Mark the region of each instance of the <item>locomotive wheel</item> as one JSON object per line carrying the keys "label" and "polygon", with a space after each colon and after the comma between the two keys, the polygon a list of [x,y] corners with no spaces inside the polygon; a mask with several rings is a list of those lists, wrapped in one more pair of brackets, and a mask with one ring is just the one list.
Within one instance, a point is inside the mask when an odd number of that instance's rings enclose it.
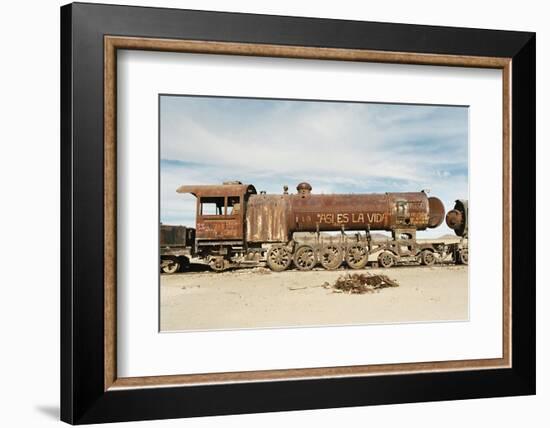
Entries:
{"label": "locomotive wheel", "polygon": [[270,269],[274,271],[279,272],[283,271],[288,268],[292,260],[292,256],[290,251],[286,247],[282,246],[272,246],[269,250],[267,254],[267,263]]}
{"label": "locomotive wheel", "polygon": [[334,245],[329,245],[322,248],[320,254],[320,263],[325,269],[329,270],[333,270],[337,269],[341,266],[342,262],[342,253],[339,247]]}
{"label": "locomotive wheel", "polygon": [[425,250],[421,252],[420,259],[422,264],[426,266],[433,266],[436,260],[434,253],[428,250]]}
{"label": "locomotive wheel", "polygon": [[381,253],[378,258],[378,262],[380,266],[384,268],[388,268],[392,267],[395,263],[395,256],[390,252],[386,251],[386,252]]}
{"label": "locomotive wheel", "polygon": [[174,257],[172,258],[164,260],[168,262],[169,263],[165,263],[162,267],[162,272],[168,274],[173,274],[179,271],[180,267],[180,263],[178,262],[177,258]]}
{"label": "locomotive wheel", "polygon": [[365,267],[368,261],[368,253],[365,247],[360,245],[355,245],[348,248],[346,256],[346,261],[349,267],[353,269],[361,269]]}
{"label": "locomotive wheel", "polygon": [[301,245],[296,251],[293,258],[294,264],[298,269],[303,271],[310,270],[317,264],[317,259],[314,248],[308,245]]}
{"label": "locomotive wheel", "polygon": [[468,250],[461,250],[459,253],[459,259],[461,264],[469,265],[468,264]]}

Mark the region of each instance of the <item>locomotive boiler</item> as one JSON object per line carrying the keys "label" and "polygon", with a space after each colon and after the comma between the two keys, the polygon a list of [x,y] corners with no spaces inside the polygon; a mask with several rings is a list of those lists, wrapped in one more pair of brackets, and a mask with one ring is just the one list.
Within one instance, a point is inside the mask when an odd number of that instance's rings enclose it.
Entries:
{"label": "locomotive boiler", "polygon": [[442,223],[445,214],[443,203],[437,198],[427,196],[425,192],[370,194],[314,194],[309,183],[300,183],[297,187],[298,194],[269,195],[263,194],[250,196],[247,206],[246,218],[247,240],[251,242],[269,242],[288,241],[294,232],[355,231],[414,231],[437,227]]}
{"label": "locomotive boiler", "polygon": [[[305,182],[298,184],[296,193],[290,194],[286,186],[281,194],[258,193],[253,185],[236,182],[227,182],[221,185],[185,185],[178,188],[177,193],[192,193],[196,198],[196,226],[192,256],[208,263],[212,269],[220,271],[232,266],[254,266],[265,262],[272,270],[281,271],[286,269],[292,264],[301,270],[310,270],[319,263],[326,269],[336,269],[344,263],[355,269],[363,268],[373,256],[381,267],[389,267],[398,262],[411,261],[429,265],[433,264],[438,256],[447,254],[449,247],[440,243],[419,243],[416,238],[416,232],[440,226],[445,216],[444,204],[437,197],[429,197],[425,191],[418,192],[371,194],[315,194],[310,184]],[[372,239],[371,231],[390,231],[392,237],[381,241]]]}

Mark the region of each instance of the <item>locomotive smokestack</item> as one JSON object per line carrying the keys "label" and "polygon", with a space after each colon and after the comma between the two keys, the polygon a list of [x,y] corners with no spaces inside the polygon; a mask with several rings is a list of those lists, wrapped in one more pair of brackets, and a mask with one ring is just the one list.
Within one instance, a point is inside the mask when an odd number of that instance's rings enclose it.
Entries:
{"label": "locomotive smokestack", "polygon": [[306,195],[310,194],[312,190],[312,186],[309,183],[305,182],[301,182],[303,183],[299,183],[296,188],[298,192],[298,194],[302,195]]}

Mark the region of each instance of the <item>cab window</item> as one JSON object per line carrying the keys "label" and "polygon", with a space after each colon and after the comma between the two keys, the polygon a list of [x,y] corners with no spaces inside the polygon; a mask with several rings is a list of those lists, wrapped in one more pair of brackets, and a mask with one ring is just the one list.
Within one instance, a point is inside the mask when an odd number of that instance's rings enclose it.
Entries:
{"label": "cab window", "polygon": [[238,196],[229,196],[227,199],[227,215],[238,215],[240,212],[241,208],[240,201],[240,197]]}
{"label": "cab window", "polygon": [[213,215],[223,215],[224,205],[224,197],[202,197],[200,200],[200,215],[204,216]]}

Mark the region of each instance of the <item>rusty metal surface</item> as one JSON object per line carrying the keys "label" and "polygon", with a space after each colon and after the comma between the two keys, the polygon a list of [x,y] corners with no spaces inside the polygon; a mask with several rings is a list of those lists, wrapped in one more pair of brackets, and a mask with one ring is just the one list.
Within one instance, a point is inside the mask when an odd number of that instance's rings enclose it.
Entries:
{"label": "rusty metal surface", "polygon": [[[197,197],[197,207],[201,202],[201,198],[209,198],[214,197],[225,198],[222,202],[224,205],[222,214],[212,215],[203,215],[197,208],[196,212],[196,236],[197,240],[218,240],[229,239],[233,240],[238,239],[242,240],[244,237],[244,207],[249,196],[256,194],[256,190],[254,186],[249,184],[243,184],[239,182],[229,182],[219,185],[182,185],[176,191],[179,193],[190,193]],[[238,214],[229,214],[227,207],[229,197],[240,197],[240,208]]]}
{"label": "rusty metal surface", "polygon": [[460,227],[463,222],[463,217],[462,213],[458,210],[456,209],[452,209],[454,210],[449,211],[446,216],[446,222],[449,227],[450,228],[454,230]]}
{"label": "rusty metal surface", "polygon": [[387,196],[383,194],[379,195],[359,195],[335,194],[327,195],[306,194],[302,195],[289,195],[290,204],[289,227],[290,231],[316,231],[317,227],[321,231],[330,231],[339,230],[343,227],[347,230],[365,230],[368,223],[372,229],[384,229],[390,224],[389,203]]}
{"label": "rusty metal surface", "polygon": [[448,227],[454,230],[456,235],[462,237],[466,237],[468,233],[468,200],[456,200],[453,210],[449,211],[446,216],[446,223]]}
{"label": "rusty metal surface", "polygon": [[242,223],[241,216],[228,216],[222,215],[220,216],[199,216],[196,223],[197,229],[196,235],[198,239],[237,239],[242,238]]}
{"label": "rusty metal surface", "polygon": [[[361,194],[343,194],[321,195],[312,194],[296,195],[289,195],[290,209],[289,231],[339,231],[342,227],[346,230],[383,230],[390,231],[396,228],[410,228],[421,230],[441,224],[444,213],[443,204],[436,197],[434,203],[430,204],[425,193],[421,192],[412,192],[410,193]],[[430,205],[434,206],[435,214],[430,211]]]}
{"label": "rusty metal surface", "polygon": [[392,231],[398,229],[422,230],[440,225],[445,215],[443,204],[438,198],[429,197],[423,192],[414,192],[371,194],[315,194],[310,184],[304,181],[298,185],[296,194],[285,193],[278,195],[257,194],[253,185],[229,183],[231,184],[182,186],[176,190],[181,193],[193,193],[198,199],[199,204],[202,197],[223,197],[227,206],[228,196],[242,196],[242,208],[237,216],[221,215],[201,215],[197,209],[197,239],[233,239],[240,238],[252,243],[288,242],[294,232],[338,231],[343,230],[352,231],[379,230]]}
{"label": "rusty metal surface", "polygon": [[433,197],[428,197],[429,209],[429,214],[428,227],[433,228],[437,227],[442,224],[445,216],[445,208],[441,200],[437,198]]}
{"label": "rusty metal surface", "polygon": [[297,185],[296,189],[298,193],[298,194],[302,195],[303,194],[310,194],[312,190],[312,186],[308,183],[306,182],[302,182]]}
{"label": "rusty metal surface", "polygon": [[254,186],[250,184],[223,184],[221,185],[182,185],[175,191],[178,193],[190,193],[197,197],[208,196],[237,196],[247,194],[256,194],[256,190]]}
{"label": "rusty metal surface", "polygon": [[246,229],[248,242],[284,242],[288,241],[289,237],[288,225],[289,221],[288,217],[289,213],[289,195],[269,195],[262,194],[258,195],[250,195],[246,209]]}
{"label": "rusty metal surface", "polygon": [[161,224],[160,229],[160,246],[163,247],[185,246],[191,244],[194,238],[194,229],[189,228],[185,226],[181,226],[165,225]]}
{"label": "rusty metal surface", "polygon": [[436,227],[443,221],[444,209],[442,202],[436,198],[429,198],[422,192],[374,194],[341,194],[319,195],[311,193],[307,183],[300,183],[303,193],[276,195],[254,195],[249,198],[246,217],[247,240],[251,242],[287,242],[293,232],[304,232],[349,230],[384,230],[389,231],[399,228],[421,230],[431,227]]}

